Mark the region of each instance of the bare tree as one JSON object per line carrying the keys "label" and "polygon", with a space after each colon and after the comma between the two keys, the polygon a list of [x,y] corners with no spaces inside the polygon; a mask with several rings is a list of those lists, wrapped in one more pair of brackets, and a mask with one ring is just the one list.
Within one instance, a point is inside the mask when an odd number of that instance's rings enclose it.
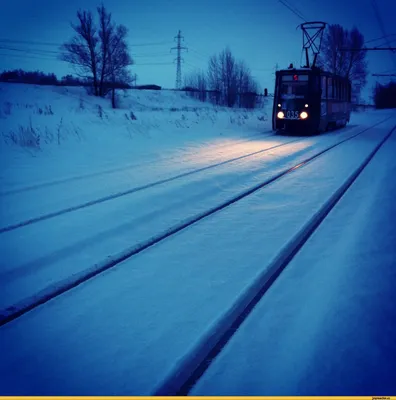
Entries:
{"label": "bare tree", "polygon": [[100,72],[99,95],[104,97],[104,85],[105,79],[109,64],[109,60],[110,40],[114,30],[114,26],[111,22],[111,14],[107,12],[103,4],[97,8],[98,13],[99,17],[99,29],[101,64]]}
{"label": "bare tree", "polygon": [[128,52],[128,48],[126,42],[127,28],[122,25],[118,25],[113,31],[110,36],[108,60],[108,74],[111,80],[112,102],[113,108],[115,108],[115,91],[117,82],[123,82],[127,83],[131,81],[131,77],[127,68],[134,63]]}
{"label": "bare tree", "polygon": [[61,59],[70,63],[77,69],[80,76],[88,77],[92,80],[94,88],[94,95],[104,97],[111,89],[112,93],[112,106],[115,107],[115,90],[118,83],[127,83],[130,78],[128,70],[128,66],[132,65],[133,61],[129,54],[126,41],[127,31],[126,27],[122,25],[117,25],[112,22],[111,14],[102,5],[97,8],[99,23],[99,30],[95,26],[92,15],[89,11],[80,11],[76,14],[80,23],[72,26],[76,34],[69,42],[65,43],[62,47]]}
{"label": "bare tree", "polygon": [[206,101],[207,87],[207,78],[205,72],[201,71],[196,71],[185,76],[184,81],[184,85],[186,89],[190,92],[191,96],[200,100],[201,101]]}
{"label": "bare tree", "polygon": [[[352,82],[353,92],[355,96],[359,96],[361,88],[365,85],[368,72],[366,57],[366,52],[363,48],[364,44],[364,37],[356,27],[350,31],[337,24],[333,25],[329,25],[323,39],[322,49],[318,60],[320,65],[325,69],[333,73],[349,78]],[[342,49],[348,48],[355,49],[352,51],[346,51]]]}
{"label": "bare tree", "polygon": [[233,107],[237,100],[237,78],[238,74],[237,67],[237,63],[234,56],[232,55],[231,51],[228,47],[219,54],[219,61],[221,74],[221,78],[225,99],[227,107]]}
{"label": "bare tree", "polygon": [[[252,94],[257,92],[258,86],[253,78],[249,69],[243,61],[237,61],[232,54],[230,49],[226,48],[219,55],[215,55],[210,58],[208,66],[207,79],[208,86],[212,90],[218,91],[221,95],[222,103],[229,107],[233,107],[237,104],[240,106],[245,107],[247,103],[245,102],[246,96],[242,93],[246,94],[251,93],[250,98],[252,98]],[[251,108],[252,101],[248,100],[249,106]]]}
{"label": "bare tree", "polygon": [[99,93],[98,86],[98,75],[97,68],[99,53],[97,32],[94,25],[92,13],[88,11],[83,11],[79,10],[76,15],[80,23],[71,25],[76,34],[69,42],[64,43],[61,47],[61,53],[60,58],[74,66],[78,75],[84,78],[92,79],[94,90],[96,97]]}
{"label": "bare tree", "polygon": [[218,57],[217,55],[213,55],[209,60],[208,66],[207,79],[207,83],[209,88],[213,91],[215,91],[216,95],[215,100],[216,104],[220,104],[221,100],[222,92],[222,84],[220,67]]}
{"label": "bare tree", "polygon": [[243,61],[239,61],[236,66],[237,74],[237,90],[239,94],[239,107],[250,108],[254,108],[256,104],[256,96],[259,88],[257,83],[253,78],[250,70]]}

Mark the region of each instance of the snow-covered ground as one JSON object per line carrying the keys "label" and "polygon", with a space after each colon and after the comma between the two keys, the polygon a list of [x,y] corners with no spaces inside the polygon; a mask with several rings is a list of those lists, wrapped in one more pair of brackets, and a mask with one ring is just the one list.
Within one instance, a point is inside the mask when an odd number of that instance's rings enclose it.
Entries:
{"label": "snow-covered ground", "polygon": [[[238,160],[231,165],[227,164],[164,184],[56,217],[3,233],[0,245],[0,252],[6,262],[0,273],[0,310],[7,308],[47,288],[53,287],[71,276],[90,269],[110,258],[115,258],[127,249],[135,248],[184,221],[188,221],[206,210],[210,209],[252,186],[267,179],[285,169],[290,168],[351,134],[350,130],[343,133],[322,138],[295,140],[289,144],[256,155],[251,158]],[[54,211],[52,202],[28,201],[28,205],[23,206],[27,196],[22,194],[0,198],[1,209],[5,210],[2,220],[3,225],[15,223],[45,211],[49,212]],[[353,144],[355,149],[353,159],[360,160],[367,147],[366,140]],[[264,149],[289,142],[291,139],[276,141],[272,140],[259,143]],[[378,139],[382,136],[376,132]],[[32,209],[40,210],[33,213]],[[53,201],[53,195],[48,198]]]}
{"label": "snow-covered ground", "polygon": [[396,212],[396,157],[396,135],[394,134],[378,153],[355,183],[271,288],[192,391],[191,395],[313,395],[348,396],[367,395],[386,396],[396,392],[396,274],[395,261],[396,226],[392,220]]}
{"label": "snow-covered ground", "polygon": [[[112,110],[109,101],[87,95],[85,89],[76,87],[43,87],[32,85],[0,83],[0,182],[2,191],[18,186],[30,186],[32,182],[39,183],[116,169],[124,168],[131,173],[131,168],[138,164],[153,168],[153,164],[160,164],[156,169],[170,168],[182,158],[185,164],[196,160],[197,155],[209,157],[216,151],[231,146],[242,138],[265,133],[270,134],[270,120],[271,111],[268,106],[253,111],[231,110],[195,100],[183,93],[168,91],[148,91],[132,90],[120,95],[119,109]],[[39,148],[14,146],[12,137],[31,139],[40,137]],[[203,147],[207,152],[203,155],[199,153]],[[131,111],[136,119],[131,119]]]}
{"label": "snow-covered ground", "polygon": [[[1,116],[3,134],[29,122],[30,116],[35,132],[56,131],[56,117],[69,127],[59,145],[56,140],[29,151],[4,142],[0,147],[3,156],[0,197],[0,229],[35,217],[185,173],[189,175],[58,216],[0,233],[0,311],[72,279],[83,270],[90,268],[222,202],[346,138],[366,129],[363,134],[344,143],[278,181],[144,251],[0,328],[0,394],[73,395],[150,394],[205,342],[221,333],[224,316],[231,314],[240,300],[275,257],[360,164],[396,123],[395,115],[387,111],[355,114],[348,128],[316,137],[300,138],[271,135],[269,121],[261,121],[263,115],[270,115],[268,108],[254,111],[215,109],[174,92],[134,92],[122,99],[122,109],[114,111],[102,101],[103,120],[97,115],[98,107],[81,89],[41,88],[24,85],[2,85],[0,89],[4,111]],[[261,374],[268,373],[267,382],[274,375],[258,365],[269,348],[272,359],[278,355],[286,364],[276,363],[280,376],[302,367],[281,387],[273,380],[274,394],[317,394],[315,388],[326,395],[325,371],[318,374],[319,384],[311,386],[307,378],[314,370],[308,363],[319,359],[325,349],[327,328],[344,322],[334,318],[327,324],[326,315],[333,301],[351,302],[349,313],[353,312],[360,288],[349,296],[333,298],[331,287],[337,292],[344,286],[336,287],[355,246],[355,240],[340,240],[362,230],[362,209],[374,215],[376,198],[387,184],[395,165],[390,155],[395,149],[394,137],[375,158],[379,170],[378,181],[374,172],[362,185],[359,207],[355,214],[351,209],[334,223],[335,230],[318,236],[314,257],[327,262],[309,265],[306,285],[311,292],[312,328],[305,337],[303,327],[310,315],[301,309],[296,315],[289,334],[282,328],[289,323],[288,294],[297,278],[299,286],[290,297],[290,310],[307,303],[301,276],[291,278],[281,286],[281,278],[276,284],[282,295],[271,301],[274,327],[258,324],[269,344],[259,340],[255,349],[249,349],[257,317],[252,314],[227,348],[224,358],[219,357],[195,389],[198,393],[245,394],[244,381],[248,370],[251,392],[262,395]],[[330,259],[338,250],[346,257],[334,261],[338,276],[331,276]],[[305,351],[286,352],[285,347],[294,344],[293,336],[300,340]],[[313,296],[322,294],[319,286],[327,275],[330,283],[321,302]],[[295,259],[292,271],[304,269],[303,251]],[[244,368],[244,350],[257,369]],[[320,334],[319,346],[308,349],[316,333]],[[81,142],[72,136],[74,124],[80,129]],[[132,109],[138,120],[129,122],[125,116]],[[234,392],[227,393],[227,382],[234,379]],[[387,268],[384,277],[395,280],[391,269]],[[232,369],[227,368],[227,359],[241,367]],[[36,112],[39,108],[49,110],[50,104],[53,114]],[[347,204],[356,209],[357,195]],[[360,345],[367,345],[367,337],[362,333]],[[358,319],[345,332],[351,333],[358,323]],[[354,279],[352,261],[348,278]],[[394,232],[386,231],[389,244]],[[351,227],[341,226],[349,217]],[[374,262],[367,267],[367,275],[375,266]],[[272,332],[285,340],[278,343]],[[338,361],[334,356],[332,368],[336,368]],[[372,192],[366,187],[374,180]],[[333,350],[342,337],[333,341]],[[364,241],[365,250],[369,251],[369,242]]]}

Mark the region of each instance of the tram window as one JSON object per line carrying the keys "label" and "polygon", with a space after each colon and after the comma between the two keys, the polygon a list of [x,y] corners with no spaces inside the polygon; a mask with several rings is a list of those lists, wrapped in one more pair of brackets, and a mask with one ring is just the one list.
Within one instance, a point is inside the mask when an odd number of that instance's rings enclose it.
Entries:
{"label": "tram window", "polygon": [[289,83],[282,83],[281,90],[281,95],[289,95],[302,96],[306,96],[307,93],[308,83],[306,82],[293,83],[291,82]]}
{"label": "tram window", "polygon": [[327,97],[327,83],[326,76],[322,76],[321,79],[321,91],[322,89],[321,97],[322,99],[326,99]]}
{"label": "tram window", "polygon": [[333,98],[336,99],[337,99],[337,83],[336,79],[333,79]]}
{"label": "tram window", "polygon": [[329,77],[327,79],[327,95],[329,99],[332,99],[333,97],[333,79]]}

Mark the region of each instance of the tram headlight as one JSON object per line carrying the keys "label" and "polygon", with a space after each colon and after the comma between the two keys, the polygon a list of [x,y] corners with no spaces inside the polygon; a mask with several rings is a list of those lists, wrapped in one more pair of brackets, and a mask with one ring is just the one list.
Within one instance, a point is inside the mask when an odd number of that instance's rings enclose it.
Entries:
{"label": "tram headlight", "polygon": [[283,119],[284,117],[284,113],[281,111],[280,110],[277,114],[277,116],[279,119]]}
{"label": "tram headlight", "polygon": [[301,119],[304,119],[308,118],[308,113],[304,111],[300,114]]}

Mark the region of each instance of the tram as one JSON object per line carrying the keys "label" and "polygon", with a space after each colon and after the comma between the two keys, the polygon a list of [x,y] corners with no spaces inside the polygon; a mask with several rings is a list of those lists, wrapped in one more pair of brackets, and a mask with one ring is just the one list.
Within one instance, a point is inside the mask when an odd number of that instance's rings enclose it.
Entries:
{"label": "tram", "polygon": [[332,128],[343,127],[349,122],[351,110],[351,82],[346,78],[323,71],[317,67],[295,69],[291,64],[288,69],[277,71],[275,84],[273,114],[272,113],[273,130],[293,133],[310,134],[320,133]]}

